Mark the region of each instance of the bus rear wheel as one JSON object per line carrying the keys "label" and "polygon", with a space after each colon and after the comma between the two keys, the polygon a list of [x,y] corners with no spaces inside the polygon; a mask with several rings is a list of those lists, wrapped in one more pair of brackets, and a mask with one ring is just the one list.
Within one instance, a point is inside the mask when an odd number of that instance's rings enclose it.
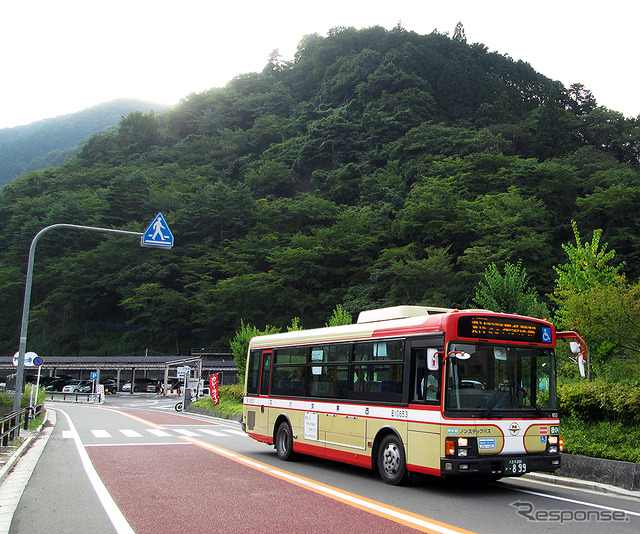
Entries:
{"label": "bus rear wheel", "polygon": [[279,426],[276,433],[275,446],[279,460],[286,461],[293,459],[293,437],[291,428],[288,422],[282,422]]}
{"label": "bus rear wheel", "polygon": [[408,474],[406,467],[405,455],[402,443],[395,434],[389,434],[383,438],[378,449],[377,464],[379,474],[385,483],[393,485],[400,485],[406,483],[408,479]]}

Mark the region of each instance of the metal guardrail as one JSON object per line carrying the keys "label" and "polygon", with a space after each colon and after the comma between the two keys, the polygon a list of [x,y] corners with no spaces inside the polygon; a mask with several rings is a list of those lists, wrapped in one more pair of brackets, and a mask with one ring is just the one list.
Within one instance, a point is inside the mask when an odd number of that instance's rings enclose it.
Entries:
{"label": "metal guardrail", "polygon": [[77,403],[100,404],[104,402],[104,395],[97,393],[86,393],[74,392],[70,393],[60,392],[47,392],[47,399],[52,401],[73,402]]}
{"label": "metal guardrail", "polygon": [[31,420],[39,416],[42,412],[44,404],[38,404],[38,405],[26,407],[16,412],[11,412],[0,419],[0,442],[2,447],[5,447],[9,445],[11,440],[19,437],[20,428],[28,429]]}

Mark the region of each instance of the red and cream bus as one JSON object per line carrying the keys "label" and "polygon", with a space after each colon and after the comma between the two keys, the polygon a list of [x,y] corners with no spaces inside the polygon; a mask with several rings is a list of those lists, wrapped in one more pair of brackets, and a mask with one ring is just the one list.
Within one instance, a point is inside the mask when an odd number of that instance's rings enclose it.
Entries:
{"label": "red and cream bus", "polygon": [[573,339],[572,351],[584,353],[584,344],[575,332],[557,332],[552,324],[543,320],[482,310],[459,310],[413,306],[402,306],[362,312],[356,324],[260,336],[250,341],[246,371],[243,426],[248,436],[274,446],[280,459],[287,460],[298,452],[374,469],[388,484],[401,484],[411,472],[440,476],[478,476],[493,479],[536,471],[554,472],[560,465],[561,442],[557,409],[555,348],[557,339]]}

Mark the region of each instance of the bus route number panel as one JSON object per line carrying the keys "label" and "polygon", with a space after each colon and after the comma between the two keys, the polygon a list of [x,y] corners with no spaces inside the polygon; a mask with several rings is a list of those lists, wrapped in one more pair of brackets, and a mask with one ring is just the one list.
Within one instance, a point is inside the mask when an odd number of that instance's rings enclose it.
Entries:
{"label": "bus route number panel", "polygon": [[508,318],[485,316],[468,316],[459,318],[458,327],[458,336],[470,338],[493,339],[541,343],[552,343],[552,338],[551,327],[535,322],[522,319]]}

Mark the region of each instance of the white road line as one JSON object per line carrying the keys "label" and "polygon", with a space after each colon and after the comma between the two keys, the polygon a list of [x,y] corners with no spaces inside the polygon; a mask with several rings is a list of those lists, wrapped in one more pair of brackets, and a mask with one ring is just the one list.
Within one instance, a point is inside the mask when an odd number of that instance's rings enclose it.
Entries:
{"label": "white road line", "polygon": [[111,438],[112,436],[108,431],[101,429],[91,430],[95,438]]}
{"label": "white road line", "polygon": [[69,415],[63,410],[56,408],[56,410],[65,416],[69,427],[74,436],[74,440],[83,466],[91,484],[106,513],[118,534],[136,534],[118,507],[94,468],[83,444]]}
{"label": "white road line", "polygon": [[198,429],[199,431],[200,432],[211,435],[217,437],[223,437],[227,436],[227,434],[213,430],[207,429]]}
{"label": "white road line", "polygon": [[132,429],[120,429],[119,432],[126,436],[126,437],[133,438],[143,437],[142,434],[138,433],[138,432]]}
{"label": "white road line", "polygon": [[224,432],[228,433],[245,437],[248,437],[246,433],[240,430],[226,428],[225,427]]}
{"label": "white road line", "polygon": [[146,429],[146,431],[158,437],[172,437],[172,435],[165,431],[160,429],[156,429],[152,428],[153,429]]}
{"label": "white road line", "polygon": [[147,446],[153,447],[156,446],[163,446],[170,445],[168,446],[183,445],[191,445],[191,443],[183,441],[172,441],[168,442],[137,442],[115,443],[94,443],[84,444],[85,448],[102,447],[124,447]]}
{"label": "white road line", "polygon": [[184,436],[191,437],[198,437],[201,435],[200,434],[184,429],[171,429],[175,432]]}

